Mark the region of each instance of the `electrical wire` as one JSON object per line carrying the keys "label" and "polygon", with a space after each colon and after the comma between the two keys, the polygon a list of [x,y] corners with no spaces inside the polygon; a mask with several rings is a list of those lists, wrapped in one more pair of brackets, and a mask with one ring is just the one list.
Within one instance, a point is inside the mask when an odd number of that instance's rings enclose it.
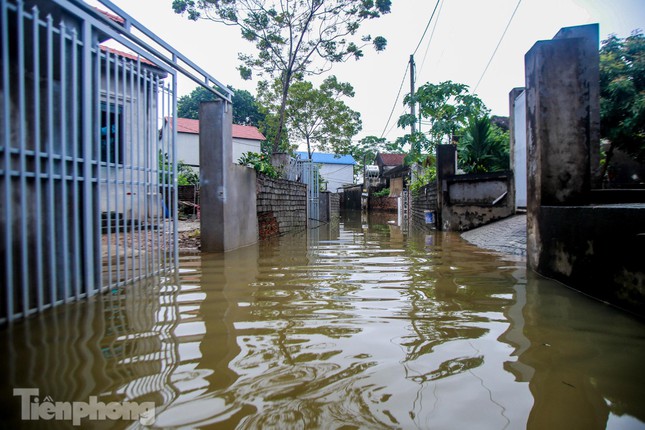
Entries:
{"label": "electrical wire", "polygon": [[437,16],[437,18],[435,21],[430,37],[426,46],[426,48],[421,64],[418,68],[417,71],[417,76],[421,75],[422,70],[426,60],[430,45],[432,41],[442,10],[444,2],[442,0],[441,2]]}
{"label": "electrical wire", "polygon": [[441,0],[437,0],[432,13],[430,17],[422,35],[412,55],[415,55],[421,44],[429,28],[436,11],[439,4]]}
{"label": "electrical wire", "polygon": [[392,108],[385,126],[382,133],[381,134],[380,138],[383,138],[386,134],[387,128],[392,118],[393,114],[395,110],[404,84],[408,73],[409,67],[409,63],[407,63],[403,78],[402,79],[396,98],[393,104]]}
{"label": "electrical wire", "polygon": [[523,0],[518,0],[517,4],[503,32],[484,70],[482,74],[477,83],[473,89],[471,93],[475,93],[488,69],[498,49],[501,44],[514,17],[522,1]]}

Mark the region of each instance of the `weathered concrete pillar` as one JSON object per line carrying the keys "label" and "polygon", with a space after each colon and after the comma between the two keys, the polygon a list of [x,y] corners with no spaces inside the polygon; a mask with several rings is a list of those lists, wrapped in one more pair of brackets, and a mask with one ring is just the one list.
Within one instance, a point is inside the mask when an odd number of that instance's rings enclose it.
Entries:
{"label": "weathered concrete pillar", "polygon": [[224,101],[201,102],[199,115],[200,123],[200,190],[201,216],[200,220],[201,248],[203,252],[224,252],[255,243],[258,239],[258,232],[255,170],[232,163],[231,159],[232,147],[232,105]]}
{"label": "weathered concrete pillar", "polygon": [[456,171],[457,157],[457,145],[449,144],[444,145],[438,145],[436,150],[437,174],[437,228],[444,230],[443,220],[449,218],[444,212],[444,201],[447,200],[447,185],[445,177],[455,175]]}
{"label": "weathered concrete pillar", "polygon": [[[527,155],[528,159],[527,174],[527,250],[529,267],[537,270],[542,255],[539,222],[541,206],[556,205],[574,205],[584,203],[591,188],[591,172],[592,148],[599,146],[594,107],[599,101],[591,99],[598,96],[598,81],[591,62],[597,61],[598,37],[598,28],[596,24],[560,30],[556,39],[537,42],[525,56],[527,115]],[[595,56],[590,53],[593,47],[597,51]]]}

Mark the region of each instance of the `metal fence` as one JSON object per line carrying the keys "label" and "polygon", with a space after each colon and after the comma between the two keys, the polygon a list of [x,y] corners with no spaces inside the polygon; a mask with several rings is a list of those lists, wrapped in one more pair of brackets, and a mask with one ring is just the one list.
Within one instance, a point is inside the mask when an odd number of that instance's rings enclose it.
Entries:
{"label": "metal fence", "polygon": [[[139,279],[176,269],[177,257],[175,133],[160,135],[161,119],[174,116],[178,71],[205,86],[217,85],[216,94],[230,101],[228,90],[107,0],[101,0],[114,14],[100,12],[79,0],[1,0],[0,21],[0,58],[2,73],[0,77],[0,265],[1,269],[0,323],[6,323],[59,304],[91,296],[101,291],[126,285]],[[155,47],[132,33],[134,29],[155,41]],[[124,48],[109,48],[101,44],[111,38]]]}
{"label": "metal fence", "polygon": [[312,160],[298,160],[297,162],[299,171],[301,172],[299,176],[301,182],[307,185],[307,209],[308,219],[317,221],[320,219],[319,212],[319,192],[320,188],[319,179],[320,179],[319,168]]}

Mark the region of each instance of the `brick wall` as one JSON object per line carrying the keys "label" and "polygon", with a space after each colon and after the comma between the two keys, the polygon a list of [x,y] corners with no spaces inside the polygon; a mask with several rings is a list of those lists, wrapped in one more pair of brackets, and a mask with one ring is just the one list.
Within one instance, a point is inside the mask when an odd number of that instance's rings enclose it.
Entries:
{"label": "brick wall", "polygon": [[427,225],[425,219],[425,212],[429,210],[431,211],[435,211],[435,216],[436,218],[437,204],[437,188],[436,181],[419,189],[418,192],[412,195],[411,204],[411,217],[412,225],[419,227],[432,227]]}
{"label": "brick wall", "polygon": [[370,211],[389,212],[398,212],[398,201],[396,197],[370,197],[368,206]]}
{"label": "brick wall", "polygon": [[272,179],[262,175],[257,175],[257,211],[260,240],[294,231],[305,229],[307,225],[306,208],[307,197],[305,184],[281,179]]}

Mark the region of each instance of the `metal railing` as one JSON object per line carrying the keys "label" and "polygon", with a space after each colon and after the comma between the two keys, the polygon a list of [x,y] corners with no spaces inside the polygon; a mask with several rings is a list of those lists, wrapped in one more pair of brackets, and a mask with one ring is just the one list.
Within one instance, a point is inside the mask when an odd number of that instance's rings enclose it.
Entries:
{"label": "metal railing", "polygon": [[[231,92],[107,0],[102,1],[119,19],[112,19],[79,0],[1,0],[0,25],[0,201],[0,325],[62,303],[80,299],[160,273],[174,270],[177,263],[177,206],[175,133],[160,135],[161,119],[175,116],[177,73],[185,73],[224,99],[230,100]],[[124,49],[108,48],[100,44],[109,39],[117,40]],[[156,48],[133,33],[134,28],[164,49]]]}

